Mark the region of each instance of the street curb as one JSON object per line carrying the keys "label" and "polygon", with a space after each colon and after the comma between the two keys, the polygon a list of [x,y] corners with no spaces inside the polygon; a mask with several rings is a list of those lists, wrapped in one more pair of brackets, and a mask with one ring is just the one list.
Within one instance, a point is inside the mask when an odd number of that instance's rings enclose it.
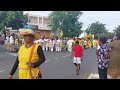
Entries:
{"label": "street curb", "polygon": [[[91,73],[89,77],[86,79],[99,79],[99,75],[97,74],[95,74]],[[108,79],[111,79],[111,76],[108,75],[108,77],[107,75]]]}
{"label": "street curb", "polygon": [[91,79],[94,74],[92,72],[89,77],[86,79]]}

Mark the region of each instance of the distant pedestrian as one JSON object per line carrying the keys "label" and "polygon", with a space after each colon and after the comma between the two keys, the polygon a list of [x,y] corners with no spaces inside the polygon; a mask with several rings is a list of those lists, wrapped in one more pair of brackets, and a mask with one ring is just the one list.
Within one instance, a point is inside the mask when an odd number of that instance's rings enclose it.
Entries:
{"label": "distant pedestrian", "polygon": [[12,34],[10,37],[10,44],[14,44],[14,39]]}
{"label": "distant pedestrian", "polygon": [[17,36],[15,39],[15,45],[18,45],[19,44],[19,40]]}
{"label": "distant pedestrian", "polygon": [[76,71],[77,75],[79,75],[80,67],[80,65],[82,61],[83,55],[83,51],[82,46],[79,45],[79,41],[76,41],[74,47],[73,45],[72,54],[74,57],[73,58],[73,62],[76,67]]}
{"label": "distant pedestrian", "polygon": [[72,51],[73,40],[70,38],[67,42],[68,50],[69,52],[73,52]]}

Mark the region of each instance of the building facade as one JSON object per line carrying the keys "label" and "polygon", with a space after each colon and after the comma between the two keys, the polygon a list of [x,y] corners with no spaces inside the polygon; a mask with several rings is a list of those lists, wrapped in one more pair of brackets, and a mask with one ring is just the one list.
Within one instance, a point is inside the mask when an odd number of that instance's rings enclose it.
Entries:
{"label": "building facade", "polygon": [[29,17],[29,23],[27,24],[32,25],[37,25],[38,27],[38,31],[39,31],[41,36],[45,36],[50,37],[50,31],[51,31],[49,27],[48,28],[49,21],[48,17],[43,16],[33,15],[30,14],[28,17]]}

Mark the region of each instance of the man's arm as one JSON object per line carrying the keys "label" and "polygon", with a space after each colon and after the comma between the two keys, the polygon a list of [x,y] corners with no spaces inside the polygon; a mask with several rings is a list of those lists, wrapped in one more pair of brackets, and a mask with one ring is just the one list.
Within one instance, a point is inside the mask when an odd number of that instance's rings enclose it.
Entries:
{"label": "man's arm", "polygon": [[9,75],[14,75],[15,72],[17,68],[19,63],[18,58],[19,57],[17,57],[14,65]]}
{"label": "man's arm", "polygon": [[37,52],[39,57],[39,60],[37,62],[33,63],[33,67],[35,68],[40,66],[38,65],[40,65],[46,60],[45,57],[44,53],[41,46],[38,46]]}

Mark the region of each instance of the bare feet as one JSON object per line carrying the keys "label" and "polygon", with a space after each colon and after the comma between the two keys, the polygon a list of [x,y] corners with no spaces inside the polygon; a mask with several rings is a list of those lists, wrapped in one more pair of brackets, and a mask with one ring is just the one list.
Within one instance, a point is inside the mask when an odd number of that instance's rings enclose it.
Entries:
{"label": "bare feet", "polygon": [[76,69],[76,74],[79,75],[79,68]]}

